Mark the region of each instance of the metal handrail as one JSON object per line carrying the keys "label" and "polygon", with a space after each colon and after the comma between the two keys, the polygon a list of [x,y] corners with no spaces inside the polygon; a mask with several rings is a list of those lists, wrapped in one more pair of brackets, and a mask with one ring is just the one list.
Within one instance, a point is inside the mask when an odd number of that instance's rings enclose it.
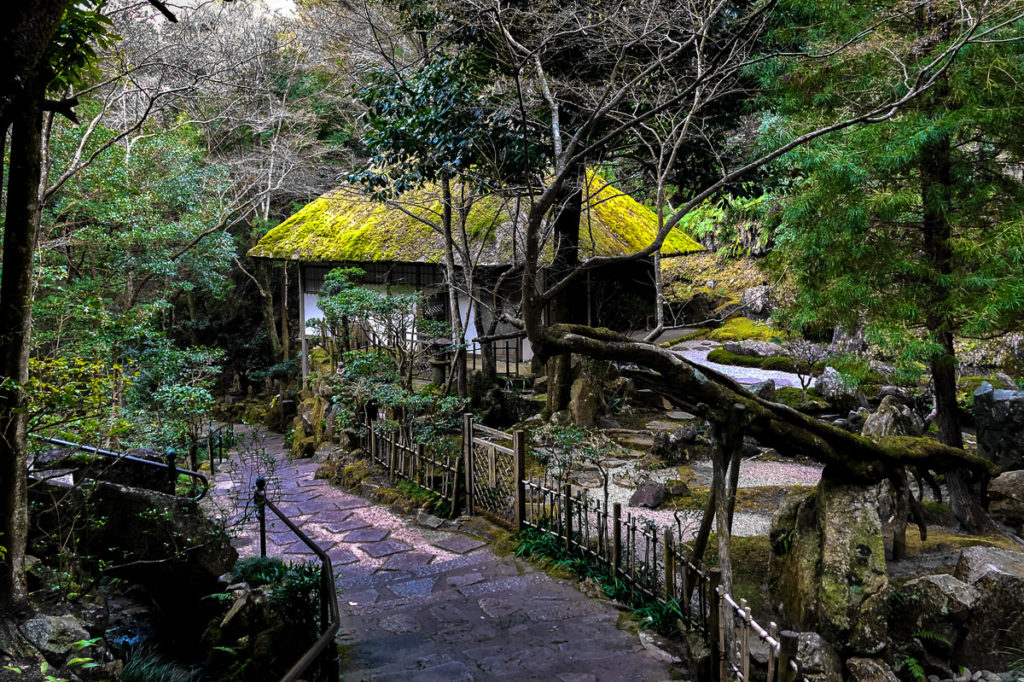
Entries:
{"label": "metal handrail", "polygon": [[260,549],[261,557],[266,557],[266,509],[270,509],[299,539],[317,555],[321,562],[320,619],[322,624],[330,620],[326,629],[289,670],[281,678],[280,682],[295,682],[319,657],[321,668],[321,677],[332,682],[339,677],[338,661],[336,653],[329,648],[340,628],[340,619],[334,582],[331,558],[270,501],[266,498],[266,480],[261,476],[256,479],[256,490],[253,497],[260,529]]}
{"label": "metal handrail", "polygon": [[38,436],[33,434],[32,438],[53,444],[72,448],[77,451],[90,452],[97,455],[115,458],[120,461],[128,461],[134,463],[138,463],[167,470],[173,470],[176,474],[189,476],[194,479],[198,479],[203,486],[201,492],[193,499],[197,501],[205,497],[209,489],[209,481],[203,474],[190,470],[179,468],[171,464],[158,462],[115,452],[94,446],[89,446],[54,438]]}

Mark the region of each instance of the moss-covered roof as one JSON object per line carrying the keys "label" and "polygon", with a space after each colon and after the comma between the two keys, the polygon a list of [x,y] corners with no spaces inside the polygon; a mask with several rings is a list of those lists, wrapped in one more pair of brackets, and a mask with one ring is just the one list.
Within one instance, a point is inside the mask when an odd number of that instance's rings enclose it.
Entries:
{"label": "moss-covered roof", "polygon": [[[345,185],[323,195],[269,231],[248,254],[254,257],[315,262],[361,262],[384,261],[415,263],[439,263],[443,261],[443,238],[426,221],[440,224],[441,210],[440,191],[434,186],[427,186],[404,194],[394,202],[375,202],[355,187]],[[652,241],[657,231],[657,217],[654,212],[615,188],[594,172],[588,171],[583,213],[581,218],[580,251],[582,257],[624,255],[641,249]],[[527,206],[494,194],[476,197],[467,216],[466,225],[477,264],[504,264],[512,261],[515,254],[523,254],[522,235]],[[702,250],[701,246],[681,231],[673,229],[663,243],[663,256],[675,256]]]}

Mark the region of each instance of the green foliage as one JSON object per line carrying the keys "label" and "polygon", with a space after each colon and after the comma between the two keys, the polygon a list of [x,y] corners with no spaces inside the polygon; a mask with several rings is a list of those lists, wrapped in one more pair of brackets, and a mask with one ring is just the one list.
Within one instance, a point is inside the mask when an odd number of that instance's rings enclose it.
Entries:
{"label": "green foliage", "polygon": [[[1024,74],[1024,49],[1017,40],[998,39],[956,50],[954,62],[935,88],[882,124],[848,129],[790,152],[775,169],[782,182],[780,210],[772,216],[777,246],[797,284],[797,296],[782,316],[796,328],[838,324],[853,330],[866,320],[868,339],[907,365],[936,362],[949,355],[942,335],[985,336],[1020,326],[1020,301],[1024,299],[1024,220],[1024,188],[1005,168],[1006,159],[1019,158],[1024,147],[1021,117],[1023,98],[1017,85]],[[923,15],[891,15],[885,28],[862,38],[863,48],[804,63],[767,62],[757,66],[757,77],[767,93],[761,136],[769,147],[829,121],[905,92],[918,70],[929,67],[965,26],[960,11],[943,9]],[[768,38],[779,45],[812,45],[823,51],[881,18],[877,7],[868,3],[825,4],[794,1],[780,4],[780,21]],[[991,36],[1019,36],[1019,23],[1010,23]],[[991,21],[1002,15],[993,7]]]}
{"label": "green foliage", "polygon": [[278,582],[284,577],[288,570],[288,566],[282,560],[275,557],[250,557],[238,560],[232,570],[232,582],[246,582],[252,587],[257,587]]}
{"label": "green foliage", "polygon": [[544,165],[548,148],[533,138],[532,131],[525,131],[517,112],[506,110],[502,103],[486,94],[488,76],[483,65],[464,52],[456,56],[439,55],[411,72],[397,73],[387,68],[366,72],[364,85],[355,95],[368,109],[366,144],[372,155],[367,170],[350,176],[350,181],[361,184],[377,199],[391,198],[428,182],[454,178],[473,169],[479,177],[481,169],[491,178],[523,177]]}

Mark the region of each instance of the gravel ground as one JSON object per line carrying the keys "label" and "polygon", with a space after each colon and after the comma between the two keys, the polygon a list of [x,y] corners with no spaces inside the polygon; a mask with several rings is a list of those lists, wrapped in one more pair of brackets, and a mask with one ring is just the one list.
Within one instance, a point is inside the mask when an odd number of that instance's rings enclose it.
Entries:
{"label": "gravel ground", "polygon": [[[742,462],[740,467],[739,488],[770,486],[816,485],[820,478],[822,467],[795,463],[750,459]],[[699,524],[700,512],[675,512],[668,510],[653,510],[642,507],[632,507],[627,504],[634,490],[633,486],[620,486],[612,482],[609,486],[609,505],[619,502],[623,505],[623,513],[651,520],[658,525],[676,527],[681,521],[685,537],[691,537]],[[762,513],[738,512],[734,515],[733,531],[736,536],[747,536],[767,534],[773,510]],[[635,462],[631,462],[611,470],[611,479],[624,478],[628,480],[638,480],[646,476],[656,481],[663,483],[678,476],[675,467],[651,472],[637,472]],[[712,469],[710,459],[691,464],[696,476],[693,485],[706,486],[710,484]],[[588,490],[591,498],[601,500],[603,493],[599,487]]]}

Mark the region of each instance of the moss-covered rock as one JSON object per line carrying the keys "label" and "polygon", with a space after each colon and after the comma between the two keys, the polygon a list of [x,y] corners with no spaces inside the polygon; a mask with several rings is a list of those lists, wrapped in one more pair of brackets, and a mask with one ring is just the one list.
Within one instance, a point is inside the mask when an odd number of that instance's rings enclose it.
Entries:
{"label": "moss-covered rock", "polygon": [[795,372],[795,367],[792,359],[784,356],[774,356],[760,357],[740,355],[721,348],[715,348],[708,355],[708,360],[719,364],[739,366],[786,372]]}
{"label": "moss-covered rock", "polygon": [[787,406],[800,411],[812,413],[827,409],[829,406],[828,402],[821,398],[815,389],[809,388],[805,399],[801,389],[794,387],[781,387],[776,389],[776,401]]}
{"label": "moss-covered rock", "polygon": [[789,498],[773,518],[771,535],[772,549],[771,577],[775,581],[786,619],[795,627],[819,632],[846,654],[875,656],[886,647],[889,585],[886,569],[882,531],[873,493],[862,486],[839,483],[825,476],[814,493]]}

